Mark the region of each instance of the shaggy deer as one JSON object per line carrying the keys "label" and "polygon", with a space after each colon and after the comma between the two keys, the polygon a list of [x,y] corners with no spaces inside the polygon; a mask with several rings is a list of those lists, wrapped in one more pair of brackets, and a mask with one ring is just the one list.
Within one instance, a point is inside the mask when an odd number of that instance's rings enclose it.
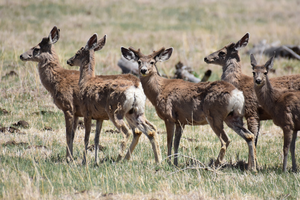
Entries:
{"label": "shaggy deer", "polygon": [[97,154],[101,129],[103,120],[111,120],[124,136],[124,139],[121,143],[121,148],[118,160],[122,159],[125,148],[130,135],[130,131],[126,125],[124,118],[125,117],[133,133],[133,139],[125,159],[129,160],[132,152],[137,144],[141,133],[143,133],[150,139],[154,153],[156,162],[160,164],[161,160],[160,148],[157,139],[156,127],[145,118],[144,109],[146,98],[138,78],[130,74],[124,75],[117,75],[95,76],[95,59],[94,57],[95,51],[102,49],[106,42],[106,36],[105,36],[97,42],[97,34],[94,34],[87,42],[86,46],[79,49],[75,55],[66,62],[72,66],[80,66],[80,78],[79,82],[81,103],[83,106],[82,112],[84,117],[85,129],[85,152],[86,152],[89,139],[91,124],[91,119],[96,119],[97,121],[95,139],[95,161],[97,164]]}
{"label": "shaggy deer", "polygon": [[274,88],[269,80],[268,75],[269,70],[271,69],[273,65],[274,57],[273,57],[263,65],[258,65],[252,53],[251,56],[251,63],[253,71],[254,89],[259,103],[271,116],[275,125],[279,126],[283,131],[284,137],[283,156],[284,154],[283,165],[283,171],[286,172],[288,151],[290,147],[292,158],[292,170],[295,171],[297,170],[295,155],[295,144],[297,137],[297,131],[300,130],[300,91],[294,90],[280,89]]}
{"label": "shaggy deer", "polygon": [[169,59],[174,48],[162,48],[146,56],[141,53],[140,48],[138,51],[131,48],[128,49],[121,47],[122,54],[126,59],[136,61],[139,65],[140,80],[144,89],[145,94],[154,106],[159,117],[164,120],[167,131],[167,140],[168,156],[171,155],[172,142],[175,129],[174,152],[175,150],[174,164],[177,165],[178,163],[177,157],[180,140],[185,125],[202,125],[209,124],[220,140],[221,144],[221,149],[215,164],[217,166],[221,164],[229,144],[230,140],[223,127],[223,120],[232,129],[240,135],[247,143],[249,147],[249,169],[256,170],[256,158],[254,142],[254,136],[251,132],[244,128],[242,119],[244,107],[244,97],[242,92],[237,89],[231,84],[225,81],[207,82],[193,83],[178,79],[167,79],[160,76],[157,69],[156,64],[159,61],[165,61]]}
{"label": "shaggy deer", "polygon": [[[236,43],[232,43],[226,46],[204,58],[204,61],[209,64],[214,64],[222,66],[223,71],[221,79],[230,83],[231,83],[240,90],[242,90],[245,97],[245,116],[247,123],[248,128],[256,137],[255,141],[255,145],[257,145],[258,138],[259,134],[260,124],[260,120],[268,120],[272,118],[258,103],[257,98],[254,91],[253,84],[253,78],[242,73],[241,66],[240,57],[238,53],[239,50],[247,45],[249,40],[249,33],[247,33]],[[300,75],[291,75],[275,78],[271,78],[270,81],[274,87],[283,88],[293,89],[300,90]]]}
{"label": "shaggy deer", "polygon": [[79,96],[79,88],[78,84],[79,78],[79,71],[71,70],[67,70],[61,67],[58,57],[54,49],[53,45],[58,41],[60,36],[59,31],[60,31],[55,25],[50,33],[48,37],[43,38],[41,42],[24,53],[19,57],[23,61],[29,61],[38,62],[38,68],[40,79],[43,85],[50,93],[56,106],[64,112],[66,128],[67,154],[66,153],[67,158],[72,157],[73,153],[73,141],[78,121],[78,117],[83,117],[80,111]]}

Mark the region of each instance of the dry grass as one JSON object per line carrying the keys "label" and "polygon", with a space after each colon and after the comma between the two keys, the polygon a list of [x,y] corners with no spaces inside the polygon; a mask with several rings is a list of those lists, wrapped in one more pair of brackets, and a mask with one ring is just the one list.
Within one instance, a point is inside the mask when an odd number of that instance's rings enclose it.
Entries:
{"label": "dry grass", "polygon": [[[228,1],[224,0],[157,1],[143,0],[130,1],[78,0],[54,1],[28,0],[1,0],[0,7],[0,108],[4,108],[11,113],[0,115],[0,125],[7,127],[20,120],[27,120],[31,126],[27,129],[20,129],[27,134],[7,133],[0,133],[0,198],[8,199],[153,199],[299,199],[299,173],[281,173],[282,159],[282,131],[270,121],[263,122],[257,152],[260,168],[257,174],[246,172],[236,164],[247,159],[247,147],[243,140],[226,127],[232,141],[225,157],[228,163],[227,167],[216,172],[204,169],[192,162],[192,157],[207,166],[216,157],[220,146],[218,139],[208,126],[194,127],[187,127],[181,140],[180,153],[185,156],[180,157],[178,168],[169,165],[164,161],[161,166],[154,165],[154,157],[148,140],[143,136],[130,162],[115,163],[120,135],[104,131],[116,128],[109,122],[105,122],[100,142],[105,148],[98,157],[103,162],[96,168],[93,164],[94,152],[89,152],[87,160],[91,162],[86,166],[81,165],[84,131],[78,129],[75,139],[75,163],[67,164],[65,160],[65,134],[63,113],[55,107],[49,94],[41,85],[35,63],[24,63],[19,60],[19,55],[39,42],[44,37],[48,35],[54,24],[61,28],[61,37],[55,46],[63,66],[68,69],[66,62],[87,40],[95,31],[100,36],[108,34],[107,46],[96,55],[96,74],[117,74],[121,72],[116,64],[121,55],[120,46],[140,48],[146,54],[163,46],[175,48],[174,53],[169,61],[157,66],[161,71],[169,75],[173,73],[175,64],[180,60],[191,67],[200,75],[209,68],[214,72],[210,80],[220,80],[221,69],[204,63],[203,58],[212,52],[231,42],[237,42],[247,31],[251,34],[248,48],[265,38],[270,43],[279,40],[284,44],[292,44],[299,45],[300,25],[299,20],[300,4],[298,0],[285,1],[281,0]],[[166,137],[164,124],[157,116],[151,104],[146,102],[146,115],[158,128],[163,157],[166,156]],[[300,72],[300,65],[298,61],[280,59],[275,62],[276,76]],[[244,49],[241,53],[244,74],[251,75],[250,60]],[[8,141],[23,142],[27,145],[5,145]],[[299,140],[296,145],[296,160],[300,161]],[[13,69],[19,76],[4,77]],[[33,114],[41,111],[52,111],[47,114]],[[51,126],[53,131],[44,131],[45,126]],[[264,63],[268,58],[262,57],[257,60]],[[291,66],[294,71],[286,71],[285,66]],[[292,168],[290,159],[287,168]],[[93,144],[93,133],[89,143]]]}

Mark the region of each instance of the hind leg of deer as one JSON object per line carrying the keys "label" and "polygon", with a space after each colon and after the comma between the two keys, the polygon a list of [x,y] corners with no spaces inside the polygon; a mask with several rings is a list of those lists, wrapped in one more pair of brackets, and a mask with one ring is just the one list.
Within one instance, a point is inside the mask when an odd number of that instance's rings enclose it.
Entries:
{"label": "hind leg of deer", "polygon": [[292,159],[292,168],[293,172],[297,172],[297,167],[295,155],[295,145],[297,137],[297,131],[295,131],[294,130],[293,135],[290,148]]}
{"label": "hind leg of deer", "polygon": [[218,166],[223,163],[222,162],[224,158],[228,145],[229,147],[230,141],[230,140],[227,134],[225,133],[223,125],[223,121],[214,117],[207,117],[208,122],[212,129],[218,137],[221,143],[221,148],[217,159],[215,162],[215,166]]}
{"label": "hind leg of deer", "polygon": [[284,134],[284,138],[283,155],[284,156],[283,163],[283,172],[287,172],[286,171],[287,164],[288,152],[290,148],[293,136],[293,131],[290,129],[286,128],[283,130]]}
{"label": "hind leg of deer", "polygon": [[247,121],[247,126],[249,130],[249,131],[253,133],[255,137],[255,146],[257,146],[258,139],[259,135],[260,127],[260,121],[258,117],[250,117],[246,119]]}
{"label": "hind leg of deer", "polygon": [[128,151],[124,159],[129,160],[130,160],[131,156],[131,155],[133,152],[137,144],[142,133],[141,131],[140,131],[136,128],[132,128],[133,136],[133,138]]}
{"label": "hind leg of deer", "polygon": [[144,114],[140,115],[135,115],[135,113],[132,114],[128,115],[126,115],[126,118],[131,127],[136,127],[134,128],[133,129],[134,137],[132,143],[129,150],[125,158],[127,157],[127,155],[128,155],[130,159],[130,154],[128,153],[132,153],[138,141],[139,136],[143,133],[147,136],[150,141],[155,157],[156,164],[161,162],[161,154],[159,144],[157,140],[156,128],[152,123],[147,120]]}
{"label": "hind leg of deer", "polygon": [[130,131],[125,122],[123,118],[124,118],[124,114],[121,112],[115,111],[112,116],[109,116],[111,120],[113,123],[123,135],[124,139],[121,141],[120,148],[119,157],[118,155],[117,161],[120,161],[124,156],[124,150],[125,152],[127,142],[130,136]]}
{"label": "hind leg of deer", "polygon": [[97,164],[97,160],[98,156],[97,153],[98,155],[99,141],[100,133],[102,128],[103,120],[97,120],[96,125],[96,131],[94,140],[95,152],[95,164]]}
{"label": "hind leg of deer", "polygon": [[86,164],[86,157],[87,149],[89,141],[90,134],[91,128],[91,118],[89,117],[84,117],[85,132],[84,145],[84,154],[82,164]]}
{"label": "hind leg of deer", "polygon": [[170,165],[171,163],[171,158],[172,146],[173,141],[174,129],[175,124],[174,123],[167,120],[165,120],[165,122],[167,133],[167,143],[168,153],[167,151],[168,155],[168,161]]}
{"label": "hind leg of deer", "polygon": [[175,153],[174,160],[174,165],[176,165],[177,167],[178,163],[178,150],[180,142],[180,141],[184,127],[184,125],[176,124],[175,132],[174,145],[174,155]]}
{"label": "hind leg of deer", "polygon": [[74,117],[71,111],[66,110],[68,111],[64,111],[65,120],[66,128],[66,140],[67,142],[66,153],[67,151],[66,156],[68,162],[68,159],[73,159],[73,125],[73,121]]}
{"label": "hind leg of deer", "polygon": [[234,115],[232,116],[227,116],[226,120],[225,118],[225,123],[239,135],[247,142],[249,150],[248,161],[248,169],[251,170],[256,171],[256,151],[254,143],[255,138],[254,134],[250,132],[250,131],[243,127],[243,123],[242,118],[241,116]]}

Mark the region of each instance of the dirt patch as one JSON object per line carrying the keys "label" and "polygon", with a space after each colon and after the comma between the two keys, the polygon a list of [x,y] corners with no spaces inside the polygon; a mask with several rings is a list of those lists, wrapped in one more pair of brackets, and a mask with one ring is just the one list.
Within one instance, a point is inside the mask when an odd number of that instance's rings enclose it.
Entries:
{"label": "dirt patch", "polygon": [[4,115],[12,113],[11,112],[6,110],[7,109],[1,108],[0,109],[0,115]]}
{"label": "dirt patch", "polygon": [[5,133],[13,133],[24,134],[26,133],[22,132],[17,128],[11,126],[9,127],[2,127],[0,128],[0,132]]}
{"label": "dirt patch", "polygon": [[18,121],[17,123],[11,124],[14,126],[24,128],[29,128],[29,123],[23,120]]}

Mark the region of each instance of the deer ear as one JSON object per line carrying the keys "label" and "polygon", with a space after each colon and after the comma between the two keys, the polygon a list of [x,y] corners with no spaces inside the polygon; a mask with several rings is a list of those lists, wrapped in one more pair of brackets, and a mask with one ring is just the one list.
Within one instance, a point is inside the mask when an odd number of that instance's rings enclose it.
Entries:
{"label": "deer ear", "polygon": [[96,46],[94,50],[95,51],[101,50],[105,45],[106,43],[106,39],[107,35],[103,35],[105,36],[99,40],[98,41]]}
{"label": "deer ear", "polygon": [[167,60],[171,57],[173,50],[172,46],[171,48],[169,48],[165,50],[159,54],[155,57],[156,62],[160,61],[162,62]]}
{"label": "deer ear", "polygon": [[49,37],[48,35],[49,43],[50,44],[54,44],[59,40],[60,34],[60,29],[58,29],[55,25],[50,32]]}
{"label": "deer ear", "polygon": [[234,45],[235,50],[238,50],[245,47],[246,46],[247,46],[249,39],[249,33],[246,33],[235,45],[235,47]]}
{"label": "deer ear", "polygon": [[252,68],[253,70],[254,68],[257,64],[257,62],[253,54],[251,54],[250,57]]}
{"label": "deer ear", "polygon": [[97,33],[94,33],[87,42],[87,43],[85,47],[86,50],[91,50],[95,48],[96,48],[97,44]]}
{"label": "deer ear", "polygon": [[266,62],[265,66],[267,70],[267,71],[273,68],[274,59],[275,57],[275,52],[274,55]]}
{"label": "deer ear", "polygon": [[139,58],[134,52],[130,50],[123,47],[121,47],[121,52],[123,57],[128,60],[131,61],[137,61]]}

